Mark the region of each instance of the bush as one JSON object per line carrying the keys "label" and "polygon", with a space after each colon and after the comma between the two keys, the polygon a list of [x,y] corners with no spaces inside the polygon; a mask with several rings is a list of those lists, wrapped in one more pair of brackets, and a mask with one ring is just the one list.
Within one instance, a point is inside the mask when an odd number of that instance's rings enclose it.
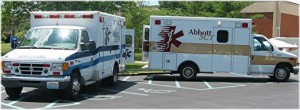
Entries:
{"label": "bush", "polygon": [[1,43],[1,54],[2,56],[7,53],[11,50],[10,43]]}

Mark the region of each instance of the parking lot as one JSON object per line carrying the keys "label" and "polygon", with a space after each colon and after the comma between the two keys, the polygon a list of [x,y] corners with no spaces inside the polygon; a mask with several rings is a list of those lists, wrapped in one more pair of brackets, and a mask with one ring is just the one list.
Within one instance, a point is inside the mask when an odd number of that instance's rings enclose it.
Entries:
{"label": "parking lot", "polygon": [[215,74],[199,74],[195,80],[191,81],[182,81],[178,75],[162,74],[137,75],[135,76],[120,76],[117,86],[113,87],[107,87],[96,84],[86,87],[82,92],[80,98],[74,101],[64,99],[62,94],[56,91],[50,91],[42,89],[28,88],[24,88],[21,95],[21,98],[14,100],[10,100],[8,99],[3,87],[1,87],[1,109],[39,109],[43,108],[56,109],[108,109],[113,108],[128,109],[133,108],[142,109],[146,109],[150,108],[154,109],[159,108],[163,109],[166,108],[170,109],[175,108],[211,108],[215,109],[222,108],[222,109],[229,108],[243,109],[252,108],[273,108],[280,109],[284,108],[293,109],[299,108],[299,80],[298,75],[291,75],[290,81],[278,83],[270,81],[267,77],[244,77],[228,74],[224,74],[220,73],[219,75]]}

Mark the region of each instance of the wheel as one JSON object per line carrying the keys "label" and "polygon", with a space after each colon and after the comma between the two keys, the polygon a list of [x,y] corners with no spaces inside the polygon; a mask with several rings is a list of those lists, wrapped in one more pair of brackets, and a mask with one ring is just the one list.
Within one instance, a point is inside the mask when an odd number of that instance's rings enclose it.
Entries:
{"label": "wheel", "polygon": [[106,82],[108,86],[115,86],[117,82],[118,78],[118,71],[117,67],[114,67],[113,71],[113,75],[107,78],[108,79],[104,82]]}
{"label": "wheel", "polygon": [[13,88],[5,87],[5,90],[7,94],[9,97],[9,98],[14,99],[19,98],[22,90],[24,88],[22,87]]}
{"label": "wheel", "polygon": [[67,89],[64,90],[64,94],[65,98],[70,99],[75,99],[79,97],[81,89],[81,85],[79,81],[79,76],[77,74],[73,74],[72,73],[70,82],[69,84],[67,88]]}
{"label": "wheel", "polygon": [[276,67],[276,68],[274,72],[273,79],[276,81],[280,82],[284,82],[288,80],[290,76],[290,69],[289,71],[288,67],[284,66],[280,66]]}
{"label": "wheel", "polygon": [[192,65],[186,64],[188,65],[183,65],[180,69],[180,77],[184,80],[190,80],[196,77],[197,72],[196,71],[195,67]]}

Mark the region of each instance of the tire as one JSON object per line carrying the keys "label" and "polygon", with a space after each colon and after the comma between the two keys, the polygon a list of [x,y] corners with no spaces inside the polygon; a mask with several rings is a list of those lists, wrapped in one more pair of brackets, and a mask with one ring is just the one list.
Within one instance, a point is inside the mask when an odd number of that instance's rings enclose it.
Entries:
{"label": "tire", "polygon": [[72,73],[71,78],[69,85],[68,85],[67,89],[64,90],[64,95],[66,99],[75,99],[79,97],[81,89],[81,85],[79,81],[79,76],[77,74],[73,74]]}
{"label": "tire", "polygon": [[288,80],[290,76],[290,69],[289,71],[288,67],[284,66],[277,66],[279,67],[275,67],[277,68],[275,69],[273,74],[273,78],[271,77],[269,78],[271,78],[278,82],[284,82]]}
{"label": "tire", "polygon": [[113,72],[113,76],[108,77],[105,82],[106,82],[108,86],[115,86],[117,82],[118,78],[118,71],[117,67],[114,67]]}
{"label": "tire", "polygon": [[197,71],[195,67],[195,66],[187,64],[185,65],[184,65],[180,68],[179,73],[180,71],[180,77],[184,80],[190,80],[195,78],[197,73],[196,71]]}
{"label": "tire", "polygon": [[5,90],[7,94],[9,97],[9,98],[14,99],[19,98],[22,91],[23,87],[12,88],[6,87],[5,86]]}

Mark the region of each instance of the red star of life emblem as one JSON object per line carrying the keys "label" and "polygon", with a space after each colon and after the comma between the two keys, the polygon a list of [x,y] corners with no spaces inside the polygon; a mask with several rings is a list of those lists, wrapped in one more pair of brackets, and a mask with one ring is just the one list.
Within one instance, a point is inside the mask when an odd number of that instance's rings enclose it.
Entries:
{"label": "red star of life emblem", "polygon": [[176,39],[185,35],[184,34],[182,30],[176,33],[175,34],[176,26],[164,26],[159,34],[163,39],[161,41],[157,42],[158,48],[160,51],[169,52],[170,52],[171,47],[172,43],[175,47],[179,48],[178,47],[183,43],[179,41]]}

